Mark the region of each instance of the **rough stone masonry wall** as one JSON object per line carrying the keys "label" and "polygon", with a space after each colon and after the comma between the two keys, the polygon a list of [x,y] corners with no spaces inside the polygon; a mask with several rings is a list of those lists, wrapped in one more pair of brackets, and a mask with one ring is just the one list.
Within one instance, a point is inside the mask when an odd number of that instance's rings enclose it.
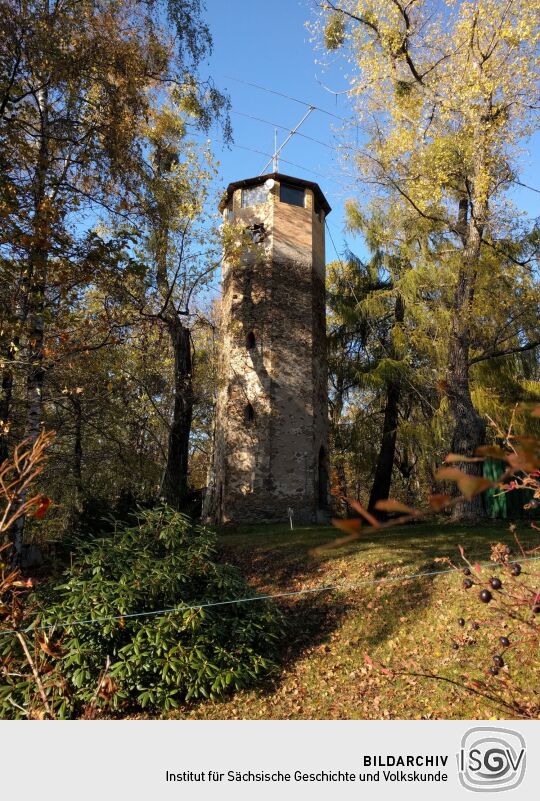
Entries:
{"label": "rough stone masonry wall", "polygon": [[[288,506],[292,508],[297,522],[315,520],[319,504],[319,453],[322,446],[327,454],[327,418],[324,299],[324,236],[319,227],[314,242],[314,229],[321,221],[313,212],[311,201],[306,209],[278,203],[274,201],[252,209],[235,209],[235,219],[246,223],[263,222],[269,235],[256,258],[244,258],[241,264],[224,266],[220,379],[218,395],[214,460],[213,510],[207,510],[214,519],[223,523],[286,519]],[[247,337],[251,331],[255,338],[255,347],[247,348]],[[247,419],[248,403],[253,408],[254,419]]]}

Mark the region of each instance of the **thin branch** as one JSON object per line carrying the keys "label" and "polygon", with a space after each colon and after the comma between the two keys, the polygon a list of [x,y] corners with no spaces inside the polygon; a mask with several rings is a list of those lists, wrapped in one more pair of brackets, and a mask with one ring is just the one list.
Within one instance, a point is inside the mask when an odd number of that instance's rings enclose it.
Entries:
{"label": "thin branch", "polygon": [[519,346],[512,348],[489,351],[479,356],[473,358],[469,361],[469,365],[471,365],[484,361],[505,356],[524,352],[532,350],[540,346],[540,340],[536,340],[523,346]]}
{"label": "thin branch", "polygon": [[16,630],[16,636],[20,643],[28,663],[31,669],[45,709],[50,718],[54,720],[54,715],[50,707],[39,673],[31,656],[25,639],[22,633]]}

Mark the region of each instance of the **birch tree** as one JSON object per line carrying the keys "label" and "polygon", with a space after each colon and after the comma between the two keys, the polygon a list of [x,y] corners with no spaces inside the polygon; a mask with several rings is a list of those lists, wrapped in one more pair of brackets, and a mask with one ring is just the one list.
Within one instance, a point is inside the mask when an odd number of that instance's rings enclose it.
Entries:
{"label": "birch tree", "polygon": [[[31,0],[27,3],[5,0],[0,5],[0,221],[0,269],[15,288],[9,331],[3,333],[2,429],[12,425],[12,399],[16,391],[24,403],[24,422],[18,414],[22,437],[35,441],[42,427],[44,387],[46,382],[45,353],[51,310],[51,296],[63,298],[92,282],[100,261],[91,252],[85,260],[73,256],[81,240],[85,238],[101,210],[121,216],[136,175],[140,149],[139,130],[165,85],[186,85],[185,100],[200,111],[201,118],[219,109],[224,98],[209,85],[200,86],[193,72],[212,44],[208,29],[202,18],[200,0],[171,0],[167,3],[135,1],[97,3],[91,0]],[[19,518],[14,536],[16,554],[21,552],[23,516]],[[170,33],[163,24],[167,19]]]}

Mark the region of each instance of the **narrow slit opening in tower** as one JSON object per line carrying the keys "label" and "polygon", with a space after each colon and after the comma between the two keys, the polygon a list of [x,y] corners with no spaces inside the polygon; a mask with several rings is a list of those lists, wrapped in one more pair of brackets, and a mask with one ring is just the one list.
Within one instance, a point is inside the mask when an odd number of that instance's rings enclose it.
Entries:
{"label": "narrow slit opening in tower", "polygon": [[255,349],[256,343],[256,339],[254,334],[252,330],[247,334],[246,341],[246,345],[248,350],[252,350]]}
{"label": "narrow slit opening in tower", "polygon": [[244,419],[246,424],[252,424],[255,418],[255,414],[253,406],[249,403],[245,406],[244,415]]}
{"label": "narrow slit opening in tower", "polygon": [[318,461],[318,504],[320,509],[326,509],[328,506],[328,472],[326,454],[324,447],[320,447]]}

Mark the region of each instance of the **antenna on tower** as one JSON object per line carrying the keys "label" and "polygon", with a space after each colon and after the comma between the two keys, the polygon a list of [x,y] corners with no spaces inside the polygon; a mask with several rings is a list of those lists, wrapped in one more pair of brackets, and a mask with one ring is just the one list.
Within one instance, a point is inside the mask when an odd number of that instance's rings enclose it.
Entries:
{"label": "antenna on tower", "polygon": [[274,152],[272,157],[265,165],[259,174],[259,175],[263,175],[271,164],[272,164],[274,172],[278,172],[278,158],[279,154],[305,121],[316,108],[313,106],[309,106],[308,110],[297,124],[289,133],[283,143],[277,148],[277,129],[275,129],[274,142]]}

